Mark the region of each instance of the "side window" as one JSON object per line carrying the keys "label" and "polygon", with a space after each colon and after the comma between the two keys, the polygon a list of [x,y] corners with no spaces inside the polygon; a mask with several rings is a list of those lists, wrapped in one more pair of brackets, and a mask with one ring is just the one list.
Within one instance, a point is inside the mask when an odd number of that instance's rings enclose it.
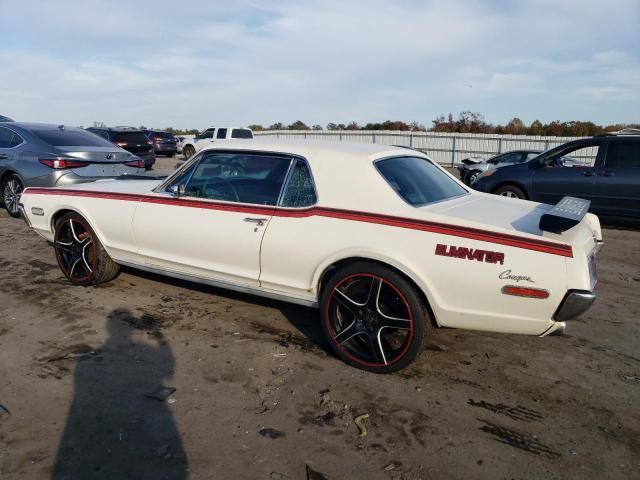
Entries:
{"label": "side window", "polygon": [[530,152],[526,154],[526,159],[523,161],[528,161],[540,155],[540,153],[534,152]]}
{"label": "side window", "polygon": [[281,202],[281,206],[288,207],[305,207],[310,206],[316,203],[317,198],[311,174],[305,162],[298,158],[289,179]]}
{"label": "side window", "polygon": [[11,148],[11,146],[12,140],[14,136],[14,132],[8,129],[0,127],[0,148]]}
{"label": "side window", "polygon": [[209,130],[205,130],[200,138],[203,139],[208,139],[213,138],[214,133],[215,129],[207,129]]}
{"label": "side window", "polygon": [[275,206],[291,162],[291,158],[277,155],[211,152],[203,155],[202,159],[197,165],[186,186],[185,196],[203,198],[223,201]]}
{"label": "side window", "polygon": [[14,133],[9,145],[9,148],[12,148],[17,146],[21,144],[23,141],[22,136],[21,138],[18,134]]}
{"label": "side window", "polygon": [[514,153],[509,153],[502,156],[499,161],[500,164],[513,164],[518,163],[521,161],[522,157],[522,153],[518,152],[512,152]]}
{"label": "side window", "polygon": [[191,165],[183,169],[164,190],[165,192],[174,193],[174,188],[181,184],[185,184],[191,176],[196,167],[198,163],[199,157],[193,157],[191,160]]}
{"label": "side window", "polygon": [[545,167],[584,167],[594,167],[600,145],[583,145],[581,146],[574,146],[557,152],[545,158]]}
{"label": "side window", "polygon": [[640,141],[636,140],[626,141],[610,141],[608,148],[606,162],[606,168],[640,168]]}
{"label": "side window", "polygon": [[219,139],[224,139],[226,138],[227,130],[226,128],[218,128],[216,138]]}

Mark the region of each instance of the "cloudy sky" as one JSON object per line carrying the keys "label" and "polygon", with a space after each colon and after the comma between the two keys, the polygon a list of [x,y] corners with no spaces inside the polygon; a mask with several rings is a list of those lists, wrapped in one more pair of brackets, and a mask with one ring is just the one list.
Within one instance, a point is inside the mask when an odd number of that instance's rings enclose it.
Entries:
{"label": "cloudy sky", "polygon": [[481,112],[489,122],[504,123],[516,115],[525,121],[590,120],[597,123],[640,122],[640,2],[636,0],[535,0],[524,1],[332,0],[135,1],[11,1],[10,15],[4,8],[0,38],[0,113],[17,119],[81,125],[102,121],[111,125],[144,125],[157,127],[202,128],[212,124],[291,123],[299,118],[309,124],[383,121],[387,119],[416,120],[429,126],[437,115],[468,110]]}

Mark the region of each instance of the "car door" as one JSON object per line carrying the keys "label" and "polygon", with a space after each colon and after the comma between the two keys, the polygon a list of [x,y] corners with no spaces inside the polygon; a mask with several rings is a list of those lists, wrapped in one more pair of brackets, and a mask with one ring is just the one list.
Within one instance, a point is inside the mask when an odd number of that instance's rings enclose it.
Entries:
{"label": "car door", "polygon": [[531,199],[542,203],[555,204],[565,196],[573,196],[591,200],[595,198],[596,182],[596,166],[602,161],[600,145],[601,141],[588,140],[580,143],[574,142],[564,148],[555,149],[543,156],[532,165],[533,171],[532,178]]}
{"label": "car door", "polygon": [[198,151],[207,146],[214,141],[215,128],[209,128],[196,138],[194,140],[194,144],[197,151]]}
{"label": "car door", "polygon": [[621,216],[633,218],[640,218],[640,138],[612,138],[608,142],[604,164],[597,169],[596,184],[596,195],[593,202],[592,209],[595,213],[608,216]]}
{"label": "car door", "polygon": [[141,202],[133,218],[133,234],[146,267],[255,288],[259,285],[261,242],[272,216],[291,162],[290,157],[260,153],[237,153],[226,151],[205,151],[167,181],[150,197]]}

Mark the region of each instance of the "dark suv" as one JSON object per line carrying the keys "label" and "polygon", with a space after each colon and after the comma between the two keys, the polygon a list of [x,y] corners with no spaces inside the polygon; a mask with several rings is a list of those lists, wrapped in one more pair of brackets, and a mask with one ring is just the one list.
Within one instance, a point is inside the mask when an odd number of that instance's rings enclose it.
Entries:
{"label": "dark suv", "polygon": [[584,198],[591,201],[590,211],[611,220],[640,221],[640,129],[627,129],[616,133],[572,141],[549,150],[527,162],[486,172],[477,179],[472,186],[477,190],[515,198],[528,199],[542,203],[555,204],[566,195]]}
{"label": "dark suv", "polygon": [[177,152],[177,145],[176,138],[171,134],[165,131],[149,130],[145,132],[150,141],[153,143],[153,148],[156,155],[164,155],[172,158]]}
{"label": "dark suv", "polygon": [[144,130],[125,128],[89,127],[86,130],[102,137],[116,145],[138,156],[144,161],[145,169],[150,170],[155,163],[156,159],[152,143],[147,137]]}

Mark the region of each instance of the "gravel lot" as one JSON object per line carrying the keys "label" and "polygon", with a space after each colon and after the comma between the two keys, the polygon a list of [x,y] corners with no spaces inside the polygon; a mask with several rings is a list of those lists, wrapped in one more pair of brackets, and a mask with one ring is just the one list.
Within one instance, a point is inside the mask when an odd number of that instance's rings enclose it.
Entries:
{"label": "gravel lot", "polygon": [[[599,264],[598,302],[583,318],[571,322],[565,337],[536,338],[450,330],[437,331],[428,350],[408,370],[389,376],[370,375],[344,365],[325,350],[315,310],[125,270],[110,284],[88,288],[70,286],[59,272],[51,246],[1,210],[0,221],[0,467],[2,480],[62,478],[203,479],[223,478],[306,479],[308,467],[330,478],[405,479],[476,478],[638,478],[640,459],[640,232],[606,229]],[[361,437],[353,417],[368,413],[366,436]],[[151,398],[162,385],[177,389],[166,400]],[[176,159],[160,159],[157,172],[172,170]]]}

